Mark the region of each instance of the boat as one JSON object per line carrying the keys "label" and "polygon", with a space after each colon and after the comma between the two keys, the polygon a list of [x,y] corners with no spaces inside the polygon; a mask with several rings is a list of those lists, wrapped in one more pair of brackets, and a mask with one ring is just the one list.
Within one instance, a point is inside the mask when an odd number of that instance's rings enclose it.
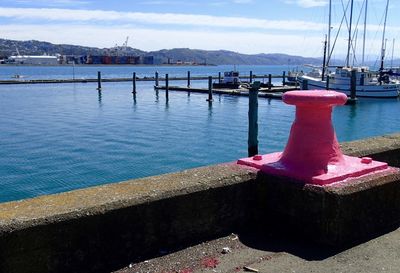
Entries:
{"label": "boat", "polygon": [[[392,81],[384,74],[382,70],[384,55],[384,49],[382,49],[381,68],[379,72],[375,73],[369,70],[368,66],[350,66],[349,62],[350,58],[351,36],[351,21],[352,15],[350,16],[349,39],[347,57],[346,62],[346,66],[339,66],[333,67],[336,71],[325,73],[325,69],[328,68],[330,56],[327,62],[325,62],[327,41],[325,41],[323,68],[321,72],[314,70],[299,77],[299,84],[305,89],[322,89],[333,90],[344,93],[349,96],[351,95],[351,83],[352,71],[355,71],[356,81],[356,90],[355,97],[362,97],[385,98],[395,98],[399,96],[400,86],[399,82]],[[351,14],[352,14],[353,0],[351,0]],[[387,11],[389,0],[387,0],[386,13],[387,15]],[[328,45],[328,52],[331,53]]]}
{"label": "boat", "polygon": [[298,79],[299,77],[304,75],[303,71],[302,71],[289,70],[288,73],[286,81],[286,85],[297,85],[298,83]]}
{"label": "boat", "polygon": [[224,76],[221,82],[215,83],[213,83],[213,88],[224,88],[237,89],[240,87],[241,83],[238,71],[226,71],[228,72],[224,72]]}
{"label": "boat", "polygon": [[[306,75],[300,76],[300,82],[301,86],[308,86],[308,89],[329,89],[344,93],[349,96],[351,95],[350,87],[351,83],[351,77],[352,71],[355,71],[356,77],[356,97],[385,98],[395,98],[399,96],[399,84],[395,82],[389,81],[379,77],[376,73],[369,71],[368,67],[336,67],[335,72],[327,75],[324,80]],[[307,84],[303,83],[306,79]]]}

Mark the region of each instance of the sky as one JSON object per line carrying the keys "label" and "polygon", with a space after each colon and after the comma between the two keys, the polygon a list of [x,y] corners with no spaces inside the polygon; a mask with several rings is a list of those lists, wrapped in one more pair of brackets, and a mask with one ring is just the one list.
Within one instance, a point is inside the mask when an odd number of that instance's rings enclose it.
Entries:
{"label": "sky", "polygon": [[[224,49],[247,54],[268,53],[281,53],[311,57],[320,57],[323,53],[323,41],[328,28],[328,0],[202,0],[198,1],[188,0],[97,0],[0,0],[0,38],[19,40],[37,40],[60,44],[68,44],[99,47],[110,47],[123,44],[129,36],[128,46],[147,51],[176,48],[186,48],[212,50]],[[386,0],[369,0],[366,52],[368,56],[376,56],[380,53],[383,19]],[[400,16],[400,0],[391,0],[389,8],[387,30],[387,54],[392,55],[392,48],[400,50]],[[353,29],[357,29],[357,40],[353,46],[355,52],[361,52],[362,39],[363,11],[364,0],[354,0]],[[332,0],[332,41],[339,28],[348,0]],[[344,23],[338,36],[334,52],[339,56],[345,55],[347,35],[347,28]],[[399,46],[392,42],[397,38]],[[354,26],[358,21],[358,29]]]}

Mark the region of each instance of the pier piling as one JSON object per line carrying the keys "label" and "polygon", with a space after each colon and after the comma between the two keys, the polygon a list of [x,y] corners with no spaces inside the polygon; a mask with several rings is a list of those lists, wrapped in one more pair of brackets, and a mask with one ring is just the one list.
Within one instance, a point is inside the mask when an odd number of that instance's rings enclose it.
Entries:
{"label": "pier piling", "polygon": [[100,91],[101,91],[101,87],[102,89],[101,84],[101,71],[98,71],[98,75],[97,80],[98,85],[97,90]]}
{"label": "pier piling", "polygon": [[212,76],[209,76],[208,79],[208,97],[207,101],[212,102],[213,100],[212,85]]}
{"label": "pier piling", "polygon": [[170,100],[169,99],[169,77],[167,73],[165,76],[165,89],[166,101]]}
{"label": "pier piling", "polygon": [[301,89],[304,90],[308,90],[308,80],[304,79],[303,78]]}
{"label": "pier piling", "polygon": [[250,71],[249,82],[252,83],[253,79],[253,71]]}
{"label": "pier piling", "polygon": [[326,90],[329,90],[330,89],[329,84],[330,80],[329,75],[326,75]]}
{"label": "pier piling", "polygon": [[351,73],[350,86],[350,97],[347,101],[346,104],[348,105],[352,105],[356,104],[357,98],[356,99],[356,94],[357,76],[357,71],[356,69],[352,69]]}
{"label": "pier piling", "polygon": [[136,72],[133,72],[132,82],[133,86],[133,89],[132,93],[135,94],[136,94]]}
{"label": "pier piling", "polygon": [[352,68],[351,75],[351,81],[350,92],[350,96],[351,100],[354,100],[356,97],[356,74],[357,70],[353,69]]}
{"label": "pier piling", "polygon": [[221,72],[218,72],[218,82],[220,85],[221,81]]}
{"label": "pier piling", "polygon": [[268,89],[271,90],[272,86],[272,75],[270,74],[268,74]]}
{"label": "pier piling", "polygon": [[187,87],[190,88],[191,82],[191,75],[189,70],[187,73]]}
{"label": "pier piling", "polygon": [[155,73],[155,86],[158,87],[159,85],[159,75],[157,71]]}
{"label": "pier piling", "polygon": [[255,81],[250,90],[249,91],[249,103],[248,118],[249,122],[248,135],[248,155],[249,157],[254,156],[258,154],[258,91],[260,87],[260,82]]}
{"label": "pier piling", "polygon": [[282,85],[285,86],[286,84],[286,73],[287,72],[283,71],[282,78]]}

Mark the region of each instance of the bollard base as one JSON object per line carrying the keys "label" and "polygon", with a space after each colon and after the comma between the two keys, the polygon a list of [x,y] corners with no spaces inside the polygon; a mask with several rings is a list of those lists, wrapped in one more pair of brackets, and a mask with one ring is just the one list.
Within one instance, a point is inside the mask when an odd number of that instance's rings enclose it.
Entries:
{"label": "bollard base", "polygon": [[384,171],[356,178],[349,178],[346,183],[337,183],[323,186],[303,183],[295,180],[259,172],[256,193],[258,204],[255,217],[257,224],[261,226],[266,225],[275,227],[284,233],[286,232],[325,245],[342,247],[352,245],[361,241],[367,240],[400,224],[400,169],[391,167]]}
{"label": "bollard base", "polygon": [[298,166],[285,166],[280,160],[282,152],[278,152],[260,156],[244,158],[238,160],[238,164],[250,166],[259,169],[264,172],[270,174],[284,176],[300,180],[311,184],[324,185],[342,181],[352,177],[357,177],[378,171],[382,171],[388,168],[388,164],[383,162],[375,161],[369,158],[361,158],[344,155],[344,161],[342,164],[328,165],[327,168],[326,173],[314,176],[309,175],[307,172],[307,166],[300,165]]}

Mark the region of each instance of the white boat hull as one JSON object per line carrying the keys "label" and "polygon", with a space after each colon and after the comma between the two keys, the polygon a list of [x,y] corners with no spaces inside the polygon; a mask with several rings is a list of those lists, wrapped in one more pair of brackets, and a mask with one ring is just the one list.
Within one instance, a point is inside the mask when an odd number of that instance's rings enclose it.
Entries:
{"label": "white boat hull", "polygon": [[[399,96],[400,85],[394,84],[382,84],[376,83],[378,84],[358,85],[356,87],[356,97],[384,98],[395,98]],[[307,80],[308,90],[315,89],[319,89],[326,90],[326,81],[323,81],[320,79],[310,77],[304,76],[299,78],[301,86],[303,86],[302,83],[303,80]],[[349,96],[351,95],[350,90],[350,82],[346,84],[342,82],[342,83],[338,84],[334,83],[329,83],[329,89],[344,93]]]}

